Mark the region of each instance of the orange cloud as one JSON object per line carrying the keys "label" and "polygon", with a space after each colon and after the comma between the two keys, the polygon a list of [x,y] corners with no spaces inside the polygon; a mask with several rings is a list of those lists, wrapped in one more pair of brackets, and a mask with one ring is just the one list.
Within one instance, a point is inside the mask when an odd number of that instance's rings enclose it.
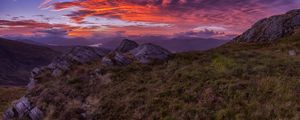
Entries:
{"label": "orange cloud", "polygon": [[54,10],[61,10],[76,7],[71,13],[66,15],[76,22],[79,23],[90,17],[101,17],[117,19],[128,21],[163,23],[172,24],[178,26],[179,29],[191,29],[198,26],[209,25],[218,25],[227,27],[229,30],[242,32],[259,19],[265,17],[272,15],[275,7],[282,10],[291,9],[287,7],[295,4],[297,0],[291,0],[288,2],[285,0],[228,0],[224,1],[216,0],[76,0],[69,2],[54,2],[52,5]]}

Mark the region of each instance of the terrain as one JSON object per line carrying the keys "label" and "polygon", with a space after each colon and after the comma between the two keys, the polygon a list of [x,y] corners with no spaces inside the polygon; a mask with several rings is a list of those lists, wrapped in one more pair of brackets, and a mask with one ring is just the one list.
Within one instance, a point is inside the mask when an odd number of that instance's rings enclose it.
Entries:
{"label": "terrain", "polygon": [[[124,40],[116,50],[110,51],[100,48],[78,47],[56,59],[49,66],[34,69],[31,74],[31,82],[27,93],[20,99],[14,102],[4,113],[4,119],[12,119],[17,118],[38,120],[43,119],[107,119],[111,120],[126,119],[164,119],[168,120],[179,119],[197,119],[292,119],[296,120],[300,119],[300,80],[300,53],[300,35],[299,31],[300,21],[298,21],[300,10],[295,10],[283,15],[270,17],[259,22],[243,34],[226,44],[219,47],[202,52],[189,52],[172,54],[164,48],[151,44],[139,44],[129,40]],[[269,32],[275,28],[278,32]]]}
{"label": "terrain", "polygon": [[29,81],[30,71],[35,67],[46,65],[50,63],[54,58],[60,55],[60,52],[55,51],[46,47],[29,44],[24,43],[16,41],[4,39],[5,38],[0,38],[0,85],[26,85]]}

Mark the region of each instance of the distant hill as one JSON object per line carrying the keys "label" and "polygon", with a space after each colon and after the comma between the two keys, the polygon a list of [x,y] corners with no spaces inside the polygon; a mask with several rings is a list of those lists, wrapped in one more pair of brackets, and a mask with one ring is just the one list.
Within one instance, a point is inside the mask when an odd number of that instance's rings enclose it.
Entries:
{"label": "distant hill", "polygon": [[24,43],[16,41],[0,38],[0,85],[25,85],[27,84],[29,80],[28,80],[30,71],[35,67],[45,65],[50,63],[54,57],[60,55],[60,52],[55,51],[47,47]]}
{"label": "distant hill", "polygon": [[32,40],[22,39],[17,39],[19,40],[14,40],[16,41],[29,44],[40,46],[47,47],[54,50],[54,51],[58,51],[59,52],[64,53],[72,49],[74,46],[70,46],[56,45],[50,45],[43,43],[37,42]]}
{"label": "distant hill", "polygon": [[[167,49],[173,52],[178,52],[197,51],[202,51],[217,47],[230,41],[226,40],[221,40],[213,39],[199,38],[187,37],[177,38],[167,39],[169,38],[153,37],[146,37],[144,38],[133,38],[134,41],[140,44],[147,43],[151,43],[162,46],[162,47]],[[104,44],[100,46],[102,47],[112,49],[116,48],[121,42],[121,39],[117,40],[113,40]]]}

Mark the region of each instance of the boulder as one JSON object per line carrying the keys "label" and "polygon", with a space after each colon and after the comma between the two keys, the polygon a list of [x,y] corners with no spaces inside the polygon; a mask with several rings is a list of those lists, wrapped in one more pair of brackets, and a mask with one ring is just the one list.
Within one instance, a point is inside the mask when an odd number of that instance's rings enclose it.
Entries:
{"label": "boulder", "polygon": [[296,56],[297,54],[295,50],[289,50],[288,53],[290,56]]}
{"label": "boulder", "polygon": [[293,10],[282,15],[272,16],[273,17],[263,19],[254,24],[252,27],[241,35],[235,38],[234,41],[237,42],[271,42],[280,39],[280,38],[294,34],[296,29],[300,26],[300,9],[296,10]]}
{"label": "boulder", "polygon": [[34,108],[30,110],[29,115],[29,116],[31,119],[32,120],[41,120],[43,117],[43,112],[39,109],[36,107],[34,107]]}
{"label": "boulder", "polygon": [[22,119],[40,120],[43,118],[43,113],[39,108],[32,106],[32,105],[29,101],[27,97],[22,97],[22,98],[18,100],[14,103],[13,104],[10,108],[5,111],[4,114],[3,119],[5,120]]}
{"label": "boulder", "polygon": [[107,56],[105,57],[103,57],[101,61],[101,64],[104,66],[113,66],[114,64],[112,60],[112,59]]}
{"label": "boulder", "polygon": [[106,49],[94,47],[76,47],[71,50],[71,51],[56,59],[50,64],[49,63],[48,68],[52,70],[52,75],[57,77],[63,74],[65,70],[66,71],[69,70],[72,65],[77,64],[85,64],[89,62],[96,61],[94,60],[100,59],[109,53],[110,51]]}
{"label": "boulder", "polygon": [[138,43],[135,42],[127,39],[124,39],[121,43],[116,49],[117,52],[125,53],[139,46]]}
{"label": "boulder", "polygon": [[124,54],[118,52],[115,52],[111,53],[111,54],[107,56],[102,59],[101,64],[105,66],[110,66],[119,65],[117,66],[129,65],[132,61],[129,57],[124,55]]}
{"label": "boulder", "polygon": [[141,45],[138,47],[130,51],[130,52],[139,62],[144,64],[152,62],[154,60],[164,60],[168,58],[171,54],[171,52],[161,47],[150,43],[146,43],[146,44]]}

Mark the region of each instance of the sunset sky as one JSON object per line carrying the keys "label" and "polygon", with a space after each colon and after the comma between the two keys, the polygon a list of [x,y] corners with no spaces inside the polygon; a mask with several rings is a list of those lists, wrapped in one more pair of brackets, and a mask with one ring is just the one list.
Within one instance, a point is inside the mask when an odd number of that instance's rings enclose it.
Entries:
{"label": "sunset sky", "polygon": [[247,29],[259,19],[273,15],[284,13],[292,9],[300,8],[300,0],[1,0],[0,9],[0,36],[5,37],[9,36],[30,37],[38,37],[51,35],[69,37],[75,37],[92,38],[96,36],[109,36],[120,35],[124,36],[133,35],[165,35],[170,36],[187,34],[202,37],[225,38],[228,36],[232,36],[239,34]]}

